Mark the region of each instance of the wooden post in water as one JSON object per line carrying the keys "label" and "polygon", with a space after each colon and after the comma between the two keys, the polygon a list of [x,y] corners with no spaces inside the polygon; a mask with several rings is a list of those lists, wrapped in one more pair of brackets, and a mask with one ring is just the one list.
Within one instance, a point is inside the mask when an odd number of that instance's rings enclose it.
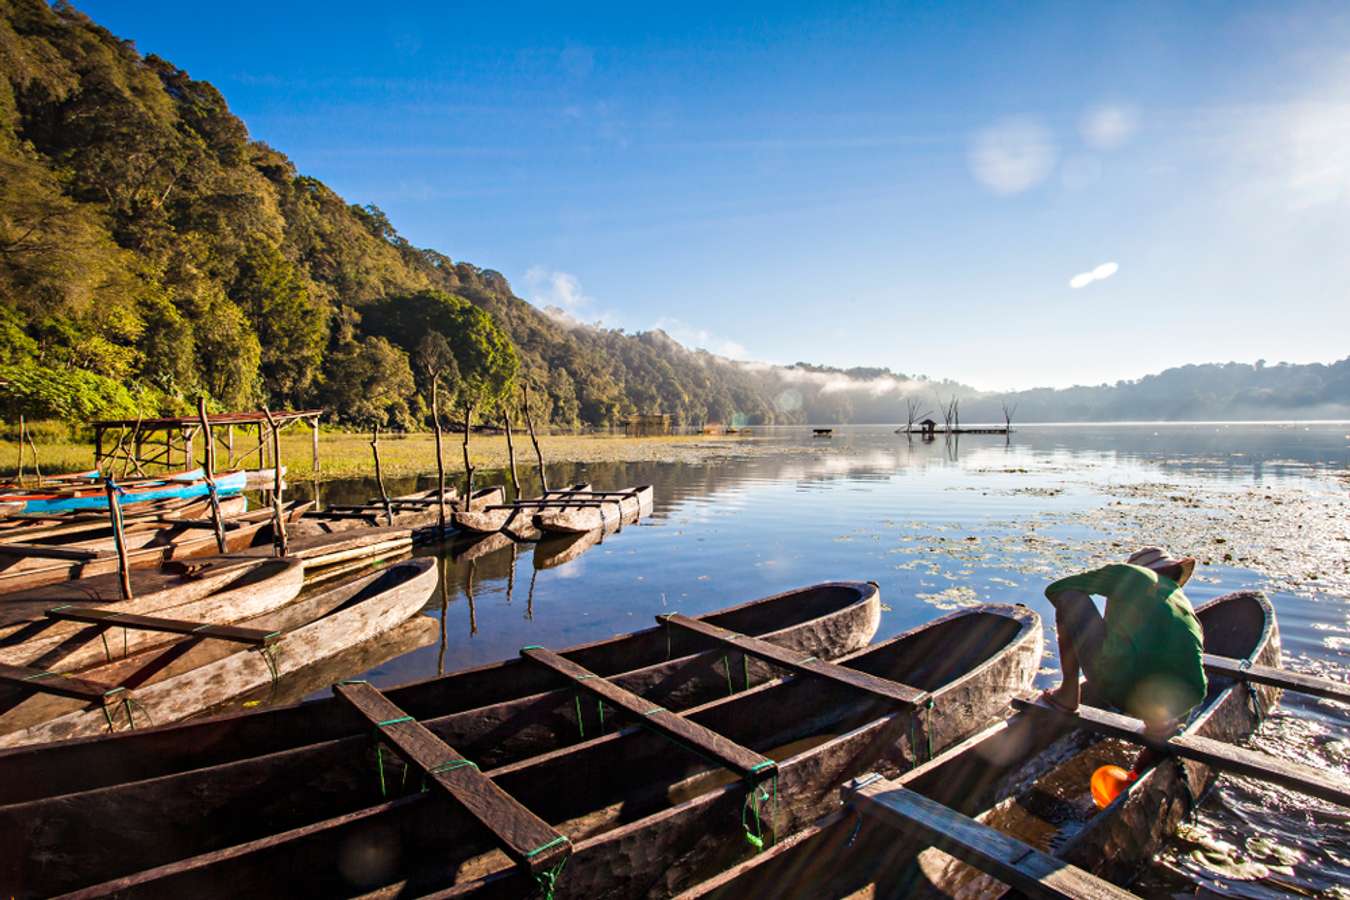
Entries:
{"label": "wooden post in water", "polygon": [[105,480],[105,491],[107,496],[113,537],[118,560],[118,568],[122,600],[132,600],[132,589],[130,580],[129,565],[124,535],[122,514],[116,486],[109,475]]}
{"label": "wooden post in water", "polygon": [[470,401],[465,403],[463,453],[466,477],[466,490],[463,502],[465,510],[470,507],[473,494],[473,481],[474,469],[470,461],[469,447],[471,430],[473,405]]}
{"label": "wooden post in water", "polygon": [[33,438],[31,429],[25,429],[26,438],[32,454],[33,466],[38,484],[41,484],[43,480],[37,448]]}
{"label": "wooden post in water", "polygon": [[317,415],[312,419],[312,470],[316,480],[320,473],[319,440],[319,420]]}
{"label": "wooden post in water", "polygon": [[533,422],[529,401],[528,384],[522,382],[523,396],[523,408],[525,419],[530,437],[537,457],[541,489],[541,493],[548,493],[548,487],[547,478],[541,450]]}
{"label": "wooden post in water", "polygon": [[520,499],[521,493],[518,478],[516,459],[514,453],[513,441],[510,418],[509,405],[503,400],[502,407],[502,416],[508,452],[509,468],[509,473],[514,495],[513,499]]}
{"label": "wooden post in water", "polygon": [[370,445],[373,452],[376,478],[385,512],[387,525],[393,526],[392,508],[390,499],[383,480],[382,469],[379,447],[379,424],[374,424]]}
{"label": "wooden post in water", "polygon": [[20,413],[18,446],[19,452],[16,475],[16,483],[21,486],[23,482],[23,471],[25,451],[24,447],[25,417]]}
{"label": "wooden post in water", "polygon": [[[443,437],[439,414],[439,378],[433,378],[432,387],[432,412],[436,451],[438,486],[437,500],[438,506],[438,522],[441,538],[445,535],[447,527],[445,497],[445,473],[443,453]],[[468,508],[467,499],[464,508]]]}
{"label": "wooden post in water", "polygon": [[224,522],[221,511],[218,492],[214,477],[215,459],[215,449],[204,396],[199,396],[198,405],[198,413],[205,442],[204,479],[207,485],[215,534],[219,552],[223,554],[227,551]]}
{"label": "wooden post in water", "polygon": [[[272,500],[274,527],[274,542],[278,558],[287,556],[288,544],[282,507],[282,480],[281,467],[278,462],[274,469]],[[274,419],[268,408],[264,406],[264,414],[271,433],[273,455],[276,460],[280,460],[279,432]],[[261,436],[263,423],[259,423],[260,451],[262,450]]]}

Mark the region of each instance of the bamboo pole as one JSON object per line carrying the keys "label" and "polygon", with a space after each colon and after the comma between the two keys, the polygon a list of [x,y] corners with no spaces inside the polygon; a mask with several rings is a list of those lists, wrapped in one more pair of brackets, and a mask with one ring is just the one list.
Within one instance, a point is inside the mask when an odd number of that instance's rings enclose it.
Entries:
{"label": "bamboo pole", "polygon": [[312,470],[314,475],[317,480],[321,470],[320,466],[319,445],[319,419],[316,415],[312,420]]}
{"label": "bamboo pole", "polygon": [[466,490],[463,504],[467,510],[471,503],[473,495],[473,483],[474,469],[470,461],[469,449],[473,408],[473,404],[470,402],[465,404],[464,431],[463,444],[462,444],[466,478]]}
{"label": "bamboo pole", "polygon": [[218,492],[214,477],[215,463],[215,450],[204,396],[198,396],[198,414],[205,440],[204,479],[207,485],[212,517],[218,550],[223,554],[227,551],[224,521],[221,511]]}
{"label": "bamboo pole", "polygon": [[508,452],[509,468],[509,473],[514,495],[513,499],[519,499],[521,495],[512,435],[509,408],[504,400],[502,406],[502,415]]}
{"label": "bamboo pole", "polygon": [[26,429],[26,435],[28,444],[32,453],[33,465],[38,484],[41,484],[43,480],[37,448],[33,438],[31,429]]}
{"label": "bamboo pole", "polygon": [[449,563],[448,556],[442,555],[440,562],[440,586],[441,590],[440,625],[440,637],[437,666],[437,676],[445,674],[444,664],[448,640],[446,619],[448,614],[449,590]]}
{"label": "bamboo pole", "polygon": [[544,462],[532,418],[529,400],[528,384],[522,382],[523,398],[523,410],[529,434],[537,457],[541,490],[542,495],[549,491]]}
{"label": "bamboo pole", "polygon": [[[274,469],[272,500],[274,527],[274,542],[278,557],[287,556],[288,544],[282,507],[282,481],[281,468],[278,464]],[[271,431],[272,444],[274,457],[280,460],[279,433],[274,419],[268,408],[264,406],[264,414]],[[262,448],[262,424],[260,421],[259,429],[260,451]]]}
{"label": "bamboo pole", "polygon": [[23,472],[25,451],[24,446],[25,418],[23,414],[19,415],[19,425],[20,427],[18,443],[19,454],[16,475],[16,484],[22,486],[23,482]]}
{"label": "bamboo pole", "polygon": [[[445,497],[445,472],[443,452],[443,438],[439,412],[439,378],[433,378],[432,387],[432,410],[436,452],[438,487],[437,497],[438,511],[438,523],[441,537],[444,537],[447,527]],[[465,509],[469,508],[467,498],[465,504]]]}
{"label": "bamboo pole", "polygon": [[132,591],[127,553],[124,534],[122,513],[115,483],[109,475],[105,480],[105,490],[108,501],[111,525],[118,562],[118,568],[121,594],[123,601],[132,599]]}
{"label": "bamboo pole", "polygon": [[385,510],[386,521],[388,525],[393,526],[392,509],[391,502],[384,483],[379,448],[379,424],[374,424],[372,434],[372,439],[370,443],[373,452],[376,477],[383,506]]}

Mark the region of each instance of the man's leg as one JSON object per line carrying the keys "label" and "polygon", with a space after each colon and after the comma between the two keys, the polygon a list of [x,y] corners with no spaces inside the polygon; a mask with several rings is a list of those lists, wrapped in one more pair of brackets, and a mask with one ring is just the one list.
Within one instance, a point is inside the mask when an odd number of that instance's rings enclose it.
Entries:
{"label": "man's leg", "polygon": [[1089,594],[1077,591],[1066,591],[1057,595],[1052,602],[1055,608],[1056,631],[1063,681],[1057,689],[1046,692],[1046,696],[1056,705],[1068,710],[1076,710],[1081,701],[1080,676],[1084,663],[1095,658],[1104,640],[1104,622]]}

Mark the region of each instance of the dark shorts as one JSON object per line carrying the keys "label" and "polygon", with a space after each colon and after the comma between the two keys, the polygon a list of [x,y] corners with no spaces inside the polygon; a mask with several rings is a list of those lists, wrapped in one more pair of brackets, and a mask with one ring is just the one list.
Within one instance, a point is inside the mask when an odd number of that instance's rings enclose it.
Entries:
{"label": "dark shorts", "polygon": [[1056,596],[1051,602],[1055,608],[1057,629],[1067,637],[1077,654],[1081,668],[1090,681],[1105,638],[1105,623],[1090,595],[1075,591],[1067,591]]}

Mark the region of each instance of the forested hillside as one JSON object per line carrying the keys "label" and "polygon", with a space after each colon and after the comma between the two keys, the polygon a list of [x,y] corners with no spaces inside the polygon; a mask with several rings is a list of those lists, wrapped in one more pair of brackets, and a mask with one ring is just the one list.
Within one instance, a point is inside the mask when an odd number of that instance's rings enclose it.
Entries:
{"label": "forested hillside", "polygon": [[[486,408],[522,379],[532,383],[556,426],[605,425],[630,412],[669,412],[682,421],[771,420],[773,413],[742,370],[704,354],[689,352],[659,332],[637,335],[564,326],[513,295],[502,275],[407,243],[378,209],[349,204],[322,183],[300,173],[284,154],[252,139],[216,89],[105,30],[65,3],[50,7],[42,0],[0,0],[0,317],[0,380],[7,382],[3,413],[72,419],[180,408],[203,392],[221,407],[323,405],[347,422],[412,427],[424,418],[428,365],[448,372],[451,391]],[[421,344],[429,333],[441,334],[447,342]]]}
{"label": "forested hillside", "polygon": [[934,413],[949,397],[961,396],[963,421],[997,419],[1006,400],[1022,420],[1339,416],[1350,414],[1350,360],[1326,366],[1193,365],[1117,385],[982,395],[961,384],[914,379],[882,369],[837,370],[801,363],[788,367],[736,363],[683,347],[659,330],[632,334],[569,323],[516,298],[503,275],[408,243],[378,208],[349,203],[270,146],[254,141],[215,88],[105,30],[65,3],[0,1],[0,417],[87,419],[186,410],[204,393],[219,408],[324,406],[344,424],[419,427],[426,422],[431,378],[445,383],[452,405],[471,401],[483,415],[530,384],[540,416],[563,428],[611,425],[632,413],[669,413],[679,423],[904,422],[909,400]]}

